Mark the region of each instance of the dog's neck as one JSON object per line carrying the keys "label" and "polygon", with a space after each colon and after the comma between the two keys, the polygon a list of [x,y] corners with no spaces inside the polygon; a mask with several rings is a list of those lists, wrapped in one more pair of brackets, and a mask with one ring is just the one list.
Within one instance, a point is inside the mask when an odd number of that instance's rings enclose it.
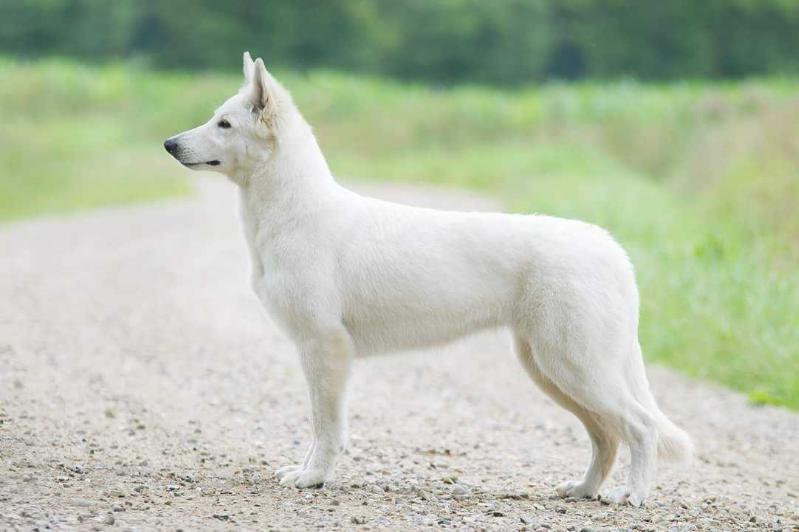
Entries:
{"label": "dog's neck", "polygon": [[267,224],[275,230],[284,225],[291,225],[299,220],[312,218],[341,188],[335,181],[310,127],[298,112],[291,122],[281,124],[282,130],[269,157],[250,175],[240,179],[232,179],[240,186],[242,206],[258,227]]}

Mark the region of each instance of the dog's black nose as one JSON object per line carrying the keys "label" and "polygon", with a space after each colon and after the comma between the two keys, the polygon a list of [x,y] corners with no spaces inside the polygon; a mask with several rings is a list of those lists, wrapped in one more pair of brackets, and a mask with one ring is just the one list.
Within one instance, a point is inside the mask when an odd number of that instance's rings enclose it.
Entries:
{"label": "dog's black nose", "polygon": [[174,155],[177,150],[178,146],[178,142],[172,139],[168,139],[164,142],[164,146],[167,152],[173,155]]}

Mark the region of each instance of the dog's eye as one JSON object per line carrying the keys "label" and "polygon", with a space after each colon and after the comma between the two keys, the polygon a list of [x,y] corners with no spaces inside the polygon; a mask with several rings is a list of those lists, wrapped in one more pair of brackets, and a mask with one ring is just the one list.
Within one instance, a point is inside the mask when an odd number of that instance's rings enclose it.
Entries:
{"label": "dog's eye", "polygon": [[228,121],[223,119],[224,120],[220,120],[217,124],[218,127],[226,129],[231,127],[231,125]]}

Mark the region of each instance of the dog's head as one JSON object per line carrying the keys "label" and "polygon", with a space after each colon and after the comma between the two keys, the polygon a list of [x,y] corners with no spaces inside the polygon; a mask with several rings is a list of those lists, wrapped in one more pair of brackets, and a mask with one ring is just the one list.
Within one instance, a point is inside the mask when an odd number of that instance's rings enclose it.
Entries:
{"label": "dog's head", "polygon": [[235,179],[249,175],[269,158],[274,149],[280,122],[293,107],[290,96],[266,69],[261,57],[253,61],[248,51],[243,57],[244,84],[237,94],[231,97],[217,109],[209,121],[202,125],[169,138],[164,143],[165,149],[183,165],[192,169],[217,171]]}

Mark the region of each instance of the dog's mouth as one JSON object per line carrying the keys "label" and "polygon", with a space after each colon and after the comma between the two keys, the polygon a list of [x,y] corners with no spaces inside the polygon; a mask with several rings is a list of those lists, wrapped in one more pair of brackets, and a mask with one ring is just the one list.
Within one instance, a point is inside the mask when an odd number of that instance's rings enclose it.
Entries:
{"label": "dog's mouth", "polygon": [[211,161],[199,162],[186,162],[180,161],[184,166],[191,167],[203,165],[212,166],[217,166],[221,164],[219,160],[209,160]]}

